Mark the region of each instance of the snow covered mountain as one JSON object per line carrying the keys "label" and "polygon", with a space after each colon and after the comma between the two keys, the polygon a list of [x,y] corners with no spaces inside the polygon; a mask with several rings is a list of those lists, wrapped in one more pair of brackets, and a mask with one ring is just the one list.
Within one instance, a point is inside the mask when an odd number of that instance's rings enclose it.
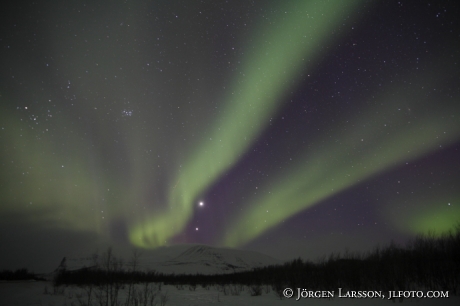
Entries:
{"label": "snow covered mountain", "polygon": [[219,248],[202,245],[195,245],[184,251],[176,257],[161,263],[154,268],[157,272],[181,274],[218,274],[238,272],[250,270],[254,268],[271,265],[280,264],[281,262],[269,256],[256,252],[233,249]]}
{"label": "snow covered mountain", "polygon": [[[137,266],[137,270],[142,271],[154,271],[167,274],[221,274],[245,271],[260,267],[271,265],[281,264],[282,262],[269,256],[257,252],[235,249],[213,247],[205,245],[175,245],[177,246],[163,247],[150,251],[145,251],[140,257]],[[76,270],[84,268],[90,268],[95,266],[96,259],[93,257],[83,257],[79,258],[71,258],[63,259],[58,269]],[[130,259],[125,259],[125,269],[130,269]]]}

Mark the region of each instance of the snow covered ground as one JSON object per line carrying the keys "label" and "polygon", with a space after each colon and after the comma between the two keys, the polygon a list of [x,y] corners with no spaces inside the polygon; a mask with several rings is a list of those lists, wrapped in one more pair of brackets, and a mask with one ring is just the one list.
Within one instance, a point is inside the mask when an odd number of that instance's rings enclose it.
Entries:
{"label": "snow covered ground", "polygon": [[[335,297],[334,299],[301,299],[297,302],[294,298],[281,300],[272,292],[263,292],[261,296],[251,296],[247,287],[237,296],[225,295],[215,286],[208,289],[197,286],[195,291],[191,291],[188,286],[183,286],[183,290],[174,286],[162,286],[161,293],[168,296],[168,300],[165,305],[176,306],[221,305],[254,306],[289,305],[307,304],[314,305],[393,305],[393,301],[378,299],[364,299],[342,298]],[[78,300],[78,295],[84,293],[83,289],[73,286],[65,287],[63,293],[57,294],[50,294],[54,290],[51,282],[5,282],[0,284],[0,305],[3,306],[36,306],[78,306],[82,305]],[[411,298],[403,300],[403,305],[460,305],[460,297],[450,297],[441,299],[421,299]],[[125,289],[120,293],[119,300],[124,304],[127,290]],[[138,285],[137,289],[142,289],[142,285]],[[95,299],[92,305],[96,305]],[[161,305],[158,298],[158,305]],[[45,290],[49,292],[46,295]]]}

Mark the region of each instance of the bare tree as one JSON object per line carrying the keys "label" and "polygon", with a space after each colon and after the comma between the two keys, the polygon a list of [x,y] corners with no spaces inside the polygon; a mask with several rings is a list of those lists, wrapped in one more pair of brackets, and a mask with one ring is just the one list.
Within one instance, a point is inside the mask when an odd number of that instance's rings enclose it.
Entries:
{"label": "bare tree", "polygon": [[136,276],[135,274],[137,270],[137,268],[139,264],[139,260],[141,253],[138,249],[134,249],[132,253],[131,262],[130,260],[131,269],[130,271],[132,276],[130,280],[128,288],[128,292],[125,304],[127,306],[129,305],[135,294],[134,289],[134,279]]}

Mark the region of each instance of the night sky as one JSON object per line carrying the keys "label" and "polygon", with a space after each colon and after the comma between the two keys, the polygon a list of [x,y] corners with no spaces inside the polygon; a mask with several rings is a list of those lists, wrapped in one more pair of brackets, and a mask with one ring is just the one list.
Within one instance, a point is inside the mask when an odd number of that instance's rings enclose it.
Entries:
{"label": "night sky", "polygon": [[111,245],[123,255],[136,247],[148,250],[167,245],[191,243],[256,250],[283,260],[298,257],[314,260],[332,252],[367,251],[394,241],[402,245],[418,234],[433,230],[438,235],[460,222],[460,7],[456,1],[316,1],[180,0],[158,1],[73,1],[15,1],[2,13],[0,43],[0,268],[27,268],[46,272],[56,267],[62,257],[91,253]]}

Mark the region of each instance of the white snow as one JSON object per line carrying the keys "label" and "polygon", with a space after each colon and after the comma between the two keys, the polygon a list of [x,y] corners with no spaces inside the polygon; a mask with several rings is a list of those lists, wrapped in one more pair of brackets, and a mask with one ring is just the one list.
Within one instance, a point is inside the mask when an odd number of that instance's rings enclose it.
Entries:
{"label": "white snow", "polygon": [[[270,257],[259,253],[232,249],[217,248],[201,245],[181,245],[179,246],[161,248],[152,252],[144,253],[139,259],[139,265],[137,270],[144,271],[154,270],[159,272],[181,274],[194,274],[199,272],[203,274],[228,273],[235,271],[241,271],[263,266],[280,263],[279,261]],[[294,296],[290,299],[279,299],[270,287],[263,285],[262,296],[251,296],[249,287],[238,286],[243,290],[237,295],[231,295],[230,284],[225,287],[215,285],[204,288],[198,285],[195,289],[188,285],[177,286],[169,285],[162,285],[159,293],[168,297],[167,305],[173,306],[212,305],[264,306],[279,305],[296,305],[300,304],[321,305],[392,305],[393,301],[385,299],[366,299],[338,298],[338,287],[333,299],[323,299],[303,298],[296,301],[298,290],[294,288]],[[76,286],[60,287],[63,292],[55,294],[53,284],[49,282],[23,281],[25,282],[0,282],[0,306],[16,305],[21,306],[37,305],[44,306],[77,306],[86,305],[79,301],[78,297],[84,300],[85,290]],[[460,305],[460,297],[451,296],[447,298],[429,299],[422,299],[410,298],[403,301],[404,305]],[[94,260],[90,256],[85,258],[66,259],[66,267],[69,271],[94,265]],[[119,293],[120,305],[125,305],[128,284]],[[93,300],[92,305],[97,305],[95,293],[97,289],[93,289]],[[139,283],[135,289],[142,290],[145,286]],[[159,284],[151,284],[155,289]],[[161,305],[157,297],[157,305]],[[125,264],[130,261],[125,259]],[[128,264],[124,269],[129,269]]]}
{"label": "white snow", "polygon": [[[219,291],[217,286],[212,286],[207,290],[198,285],[195,291],[189,290],[189,286],[185,286],[180,290],[174,286],[163,286],[161,290],[162,294],[167,294],[168,298],[166,305],[173,306],[224,305],[252,306],[293,305],[363,305],[393,305],[393,301],[377,299],[356,299],[348,298],[320,299],[302,299],[296,302],[295,298],[281,300],[275,296],[273,292],[268,293],[264,292],[261,296],[250,296],[247,286],[242,293],[238,296],[225,295]],[[84,293],[83,289],[73,286],[65,287],[63,294],[44,294],[45,286],[49,292],[53,292],[53,285],[49,282],[9,282],[7,283],[0,283],[0,305],[5,306],[39,306],[65,306],[80,305],[77,298],[78,294]],[[402,305],[460,305],[460,297],[450,297],[442,299],[405,299]],[[123,305],[126,295],[126,287],[120,294],[119,299]],[[137,285],[137,289],[142,289],[142,285]],[[94,300],[92,305],[96,305],[96,300]]]}

